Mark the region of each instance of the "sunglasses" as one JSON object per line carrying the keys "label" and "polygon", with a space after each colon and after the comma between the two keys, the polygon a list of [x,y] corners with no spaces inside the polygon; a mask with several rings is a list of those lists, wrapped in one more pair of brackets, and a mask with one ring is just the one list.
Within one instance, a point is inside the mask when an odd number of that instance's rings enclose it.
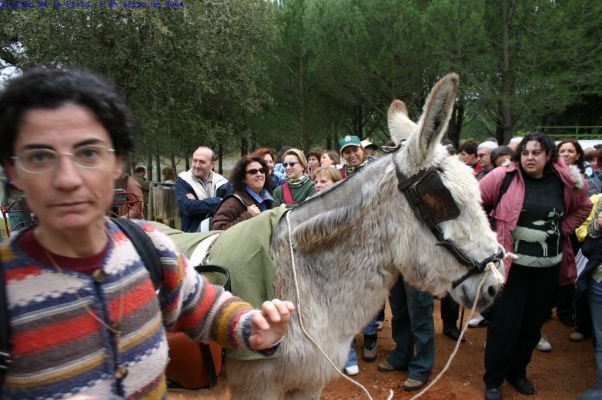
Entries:
{"label": "sunglasses", "polygon": [[292,161],[290,162],[283,162],[282,164],[285,168],[291,166],[289,167],[294,167],[297,162]]}
{"label": "sunglasses", "polygon": [[267,171],[267,169],[262,167],[263,168],[255,169],[251,169],[246,171],[246,174],[255,175],[258,173],[265,174]]}

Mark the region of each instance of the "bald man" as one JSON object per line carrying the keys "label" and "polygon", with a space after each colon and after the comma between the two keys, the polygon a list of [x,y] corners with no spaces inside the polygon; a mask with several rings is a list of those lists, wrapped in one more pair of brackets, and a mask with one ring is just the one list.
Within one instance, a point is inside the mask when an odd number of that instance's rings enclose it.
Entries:
{"label": "bald man", "polygon": [[175,186],[177,203],[181,220],[181,230],[185,232],[197,232],[202,221],[207,218],[212,216],[219,205],[222,198],[231,192],[231,186],[226,178],[221,175],[214,172],[213,169],[215,163],[213,151],[209,147],[201,146],[195,150],[192,157],[192,161],[190,169],[179,174]]}

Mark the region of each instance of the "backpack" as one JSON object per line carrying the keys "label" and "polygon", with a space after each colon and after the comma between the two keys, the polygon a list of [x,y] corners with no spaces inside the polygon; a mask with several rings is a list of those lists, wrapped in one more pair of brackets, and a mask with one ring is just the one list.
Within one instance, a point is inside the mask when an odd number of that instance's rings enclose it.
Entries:
{"label": "backpack", "polygon": [[507,172],[505,175],[501,185],[499,189],[498,196],[495,202],[491,208],[486,208],[485,211],[487,216],[489,220],[490,226],[493,231],[497,230],[496,229],[495,219],[491,216],[491,212],[495,209],[508,189],[516,173],[516,169],[515,171]]}
{"label": "backpack", "polygon": [[[165,372],[169,387],[174,387],[190,389],[198,389],[212,387],[217,384],[217,378],[221,373],[224,353],[222,347],[216,343],[205,344],[193,341],[182,332],[166,332],[169,348],[169,361]],[[163,276],[163,270],[159,260],[159,254],[151,239],[136,223],[124,218],[111,217],[111,219],[127,236],[131,241],[147,269],[155,289],[158,290],[161,284]],[[10,328],[7,315],[8,305],[5,288],[5,279],[3,271],[0,271],[0,386],[3,382],[8,365],[11,361],[10,354],[11,347],[10,340]],[[224,281],[222,285],[226,290],[230,290],[230,275],[227,268],[215,265],[199,265],[194,268],[199,273],[214,272],[224,275]]]}

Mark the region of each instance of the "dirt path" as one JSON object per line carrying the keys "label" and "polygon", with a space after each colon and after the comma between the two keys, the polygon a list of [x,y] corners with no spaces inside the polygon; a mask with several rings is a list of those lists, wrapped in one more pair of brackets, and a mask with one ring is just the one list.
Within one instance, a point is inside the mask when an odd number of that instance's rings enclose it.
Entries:
{"label": "dirt path", "polygon": [[[575,399],[579,393],[595,383],[595,368],[593,351],[591,341],[575,343],[569,341],[568,337],[573,329],[564,326],[554,317],[544,324],[543,332],[552,344],[552,352],[548,353],[534,352],[527,374],[537,388],[537,394],[533,396],[522,396],[506,383],[502,387],[502,392],[505,400],[529,399],[534,400],[566,400]],[[482,381],[484,352],[483,347],[486,332],[486,328],[469,329],[466,334],[467,340],[462,345],[450,368],[435,386],[420,398],[427,400],[452,400],[483,399],[484,386]],[[394,389],[394,399],[409,399],[417,393],[404,393],[400,388],[406,376],[406,372],[381,373],[377,371],[377,366],[394,346],[390,331],[390,316],[388,313],[385,328],[379,333],[378,358],[373,364],[360,361],[360,374],[356,377],[359,382],[366,386],[375,400],[385,399],[389,388]],[[321,400],[350,399],[367,399],[358,388],[341,378],[330,383],[322,393]],[[439,305],[437,301],[435,309],[436,337],[436,362],[432,378],[444,367],[455,343],[441,334],[441,322],[439,316]],[[169,399],[174,400],[203,399],[212,399],[227,400],[231,396],[214,392],[181,392],[170,392]]]}

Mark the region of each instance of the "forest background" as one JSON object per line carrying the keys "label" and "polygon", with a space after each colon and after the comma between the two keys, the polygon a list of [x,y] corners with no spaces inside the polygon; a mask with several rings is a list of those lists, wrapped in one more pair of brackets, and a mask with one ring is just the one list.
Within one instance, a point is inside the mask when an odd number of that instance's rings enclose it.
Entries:
{"label": "forest background", "polygon": [[451,70],[460,74],[461,85],[447,135],[456,144],[468,138],[496,137],[499,143],[507,143],[512,136],[549,125],[579,127],[553,131],[569,137],[577,133],[602,134],[602,2],[595,0],[272,0],[193,0],[178,2],[97,2],[48,1],[47,8],[34,1],[32,8],[18,8],[0,1],[0,75],[34,66],[78,66],[107,76],[122,88],[139,122],[137,146],[129,165],[147,164],[149,180],[158,180],[160,163],[187,168],[190,155],[199,144],[215,148],[221,172],[224,154],[244,154],[257,147],[267,146],[277,150],[282,146],[337,148],[337,139],[350,132],[380,145],[387,141],[386,110],[395,97],[406,101],[411,116],[416,118],[433,83]]}

